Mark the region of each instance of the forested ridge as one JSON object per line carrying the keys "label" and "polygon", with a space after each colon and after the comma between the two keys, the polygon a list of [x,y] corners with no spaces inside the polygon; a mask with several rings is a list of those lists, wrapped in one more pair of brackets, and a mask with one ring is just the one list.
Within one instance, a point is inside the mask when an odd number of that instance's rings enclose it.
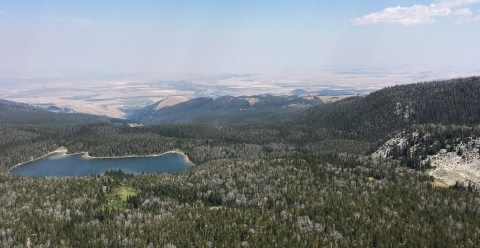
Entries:
{"label": "forested ridge", "polygon": [[228,126],[199,124],[179,125],[164,125],[148,126],[132,128],[124,125],[115,125],[108,123],[93,123],[83,125],[64,125],[56,126],[34,125],[5,125],[0,127],[3,138],[0,142],[0,147],[2,147],[0,165],[3,169],[7,169],[19,163],[41,156],[62,146],[68,149],[69,153],[87,152],[92,156],[102,157],[158,154],[175,149],[179,149],[186,152],[193,162],[199,164],[213,159],[224,158],[239,158],[248,156],[262,157],[268,155],[281,155],[296,151],[304,152],[321,150],[327,152],[348,152],[358,154],[363,153],[372,143],[359,140],[349,140],[334,130],[319,130],[314,133],[310,134],[300,130],[292,130],[289,126],[259,125]]}
{"label": "forested ridge", "polygon": [[[471,99],[478,90],[478,77],[440,82],[391,87],[364,97],[356,97],[309,110],[311,114],[295,120],[268,124],[220,125],[196,124],[131,127],[125,122],[85,115],[53,114],[53,119],[42,117],[34,121],[39,111],[22,108],[22,114],[16,115],[11,106],[0,107],[1,116],[8,116],[8,121],[0,121],[0,247],[266,247],[477,247],[480,239],[480,192],[458,188],[436,188],[433,179],[421,170],[408,168],[400,150],[393,160],[372,160],[368,155],[392,135],[402,130],[428,132],[436,139],[445,139],[445,147],[458,138],[478,135],[479,112],[475,113],[478,100]],[[88,151],[91,156],[110,156],[155,154],[176,149],[183,150],[196,165],[178,174],[129,175],[122,172],[110,172],[103,176],[52,178],[13,177],[8,171],[12,166],[41,156],[61,146],[71,153]],[[441,103],[443,112],[428,112],[430,104],[441,104],[419,93],[443,95],[454,88],[455,95]],[[426,145],[414,155],[420,157],[444,147],[430,140],[422,140]],[[462,106],[469,101],[470,107]]]}
{"label": "forested ridge", "polygon": [[354,97],[328,104],[321,108],[311,108],[300,121],[312,126],[342,130],[367,139],[378,139],[396,130],[407,127],[413,124],[476,125],[480,124],[480,77],[470,77],[443,81],[420,83],[389,87],[372,93],[363,97]]}

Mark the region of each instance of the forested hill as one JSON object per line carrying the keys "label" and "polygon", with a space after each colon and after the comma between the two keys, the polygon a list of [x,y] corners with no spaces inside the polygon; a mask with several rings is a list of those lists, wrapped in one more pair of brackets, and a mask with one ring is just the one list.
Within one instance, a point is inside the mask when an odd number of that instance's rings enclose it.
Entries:
{"label": "forested hill", "polygon": [[354,97],[326,105],[320,108],[312,108],[307,111],[304,119],[299,121],[316,128],[332,128],[348,132],[363,138],[379,138],[395,130],[414,124],[439,124],[478,125],[480,121],[480,77],[470,77],[448,80],[395,86],[386,88],[372,93],[364,97]]}
{"label": "forested hill", "polygon": [[241,96],[237,97],[231,96],[224,96],[217,98],[202,97],[193,99],[171,106],[161,107],[161,102],[156,103],[141,109],[134,111],[128,115],[128,119],[133,120],[147,124],[172,123],[212,123],[216,124],[243,123],[254,123],[265,122],[270,123],[292,119],[293,114],[313,106],[318,106],[323,104],[322,100],[316,96],[285,96],[263,95],[257,95],[255,96]]}
{"label": "forested hill", "polygon": [[0,99],[0,110],[4,111],[5,110],[38,110],[38,108],[37,108],[32,105],[5,100]]}
{"label": "forested hill", "polygon": [[0,100],[0,124],[43,124],[47,125],[66,124],[81,124],[102,122],[103,123],[120,123],[124,124],[128,122],[123,120],[110,118],[105,116],[100,116],[85,114],[76,114],[54,113],[32,105],[3,100]]}

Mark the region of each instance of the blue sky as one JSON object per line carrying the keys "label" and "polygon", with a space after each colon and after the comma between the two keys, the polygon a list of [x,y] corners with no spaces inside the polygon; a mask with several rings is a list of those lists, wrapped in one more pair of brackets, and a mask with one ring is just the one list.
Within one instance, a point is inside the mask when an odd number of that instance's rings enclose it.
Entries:
{"label": "blue sky", "polygon": [[244,73],[295,72],[314,73],[325,69],[342,70],[350,68],[369,68],[395,70],[435,70],[480,71],[479,55],[480,51],[480,0],[432,0],[428,1],[392,0],[347,0],[325,1],[248,0],[102,1],[18,1],[2,0],[0,4],[0,77],[23,77],[91,75],[100,74],[129,74],[178,72],[197,73]]}

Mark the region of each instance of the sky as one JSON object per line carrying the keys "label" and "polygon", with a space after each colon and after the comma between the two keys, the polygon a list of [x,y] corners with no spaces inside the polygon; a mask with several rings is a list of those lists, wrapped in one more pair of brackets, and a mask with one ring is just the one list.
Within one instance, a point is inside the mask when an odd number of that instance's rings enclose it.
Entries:
{"label": "sky", "polygon": [[0,0],[0,78],[27,78],[57,76],[68,77],[85,77],[97,75],[120,75],[154,73],[202,73],[206,74],[225,73],[257,73],[314,74],[326,70],[341,71],[355,69],[371,69],[391,71],[435,71],[450,72],[454,75],[480,74],[480,0],[337,0],[333,1],[287,0],[236,0],[106,1]]}

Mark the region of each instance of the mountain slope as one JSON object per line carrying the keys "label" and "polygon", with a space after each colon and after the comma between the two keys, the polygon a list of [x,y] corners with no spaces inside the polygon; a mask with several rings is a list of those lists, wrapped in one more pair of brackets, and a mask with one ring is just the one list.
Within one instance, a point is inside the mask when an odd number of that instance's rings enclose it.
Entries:
{"label": "mountain slope", "polygon": [[352,97],[334,103],[328,104],[321,108],[312,108],[308,110],[304,118],[299,121],[316,128],[333,128],[365,138],[381,138],[393,131],[415,124],[427,124],[431,123],[438,124],[476,125],[480,123],[480,77],[471,77],[450,80],[397,86],[386,88],[372,93],[364,97]]}
{"label": "mountain slope", "polygon": [[130,113],[127,118],[133,120],[148,124],[165,123],[241,123],[264,122],[272,122],[289,119],[292,114],[309,107],[323,105],[321,99],[315,96],[307,97],[291,96],[258,95],[260,96],[239,96],[241,97],[225,96],[214,99],[206,97],[196,98],[174,105],[162,107],[162,102],[156,103]]}
{"label": "mountain slope", "polygon": [[13,102],[12,101],[0,100],[0,124],[44,124],[48,125],[65,124],[81,124],[102,122],[107,123],[128,123],[123,120],[110,118],[105,116],[99,116],[87,114],[73,113],[75,114],[55,113],[29,104]]}

